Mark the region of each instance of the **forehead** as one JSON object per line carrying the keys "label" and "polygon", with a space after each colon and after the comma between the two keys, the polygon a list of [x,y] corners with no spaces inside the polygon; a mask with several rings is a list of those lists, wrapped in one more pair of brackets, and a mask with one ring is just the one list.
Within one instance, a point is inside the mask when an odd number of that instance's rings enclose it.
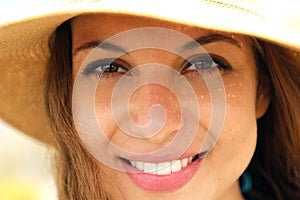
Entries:
{"label": "forehead", "polygon": [[243,42],[242,36],[235,34],[212,30],[207,29],[188,25],[166,21],[150,18],[140,16],[136,16],[116,14],[92,14],[88,15],[81,15],[74,18],[71,23],[72,29],[73,40],[73,44],[76,44],[88,41],[92,39],[104,40],[109,37],[118,33],[132,29],[146,27],[159,27],[173,30],[184,34],[190,37],[195,39],[202,35],[215,34],[219,34],[237,40],[241,47]]}

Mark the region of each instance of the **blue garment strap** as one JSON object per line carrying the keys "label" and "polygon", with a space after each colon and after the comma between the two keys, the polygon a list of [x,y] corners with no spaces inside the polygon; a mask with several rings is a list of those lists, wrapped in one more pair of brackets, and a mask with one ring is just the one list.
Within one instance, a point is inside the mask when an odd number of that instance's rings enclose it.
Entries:
{"label": "blue garment strap", "polygon": [[241,180],[240,189],[242,193],[244,193],[249,192],[252,188],[253,184],[252,186],[252,179],[249,173],[248,172],[244,172],[241,177],[240,180]]}

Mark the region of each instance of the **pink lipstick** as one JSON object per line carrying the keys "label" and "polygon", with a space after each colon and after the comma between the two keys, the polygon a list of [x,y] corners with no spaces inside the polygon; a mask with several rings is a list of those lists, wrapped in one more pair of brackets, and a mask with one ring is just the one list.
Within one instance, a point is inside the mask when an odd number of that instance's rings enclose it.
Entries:
{"label": "pink lipstick", "polygon": [[202,160],[206,152],[204,152],[190,157],[186,157],[178,160],[156,163],[145,162],[139,161],[134,161],[121,158],[125,169],[131,181],[139,187],[145,190],[156,192],[170,191],[175,190],[180,188],[190,181],[193,176],[196,172],[199,167]]}

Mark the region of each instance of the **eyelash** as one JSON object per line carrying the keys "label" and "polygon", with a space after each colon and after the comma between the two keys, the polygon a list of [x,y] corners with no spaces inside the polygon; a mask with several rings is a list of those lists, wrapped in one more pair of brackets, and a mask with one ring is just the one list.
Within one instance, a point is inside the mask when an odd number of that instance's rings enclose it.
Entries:
{"label": "eyelash", "polygon": [[[200,54],[192,57],[185,63],[183,68],[181,69],[181,73],[184,74],[188,73],[192,71],[200,70],[205,73],[210,73],[216,67],[221,68],[221,70],[226,71],[232,71],[232,66],[223,58],[219,56],[211,54],[211,55],[204,54]],[[105,59],[97,60],[91,63],[84,69],[83,74],[87,76],[94,74],[99,78],[103,73],[107,78],[116,75],[116,73],[121,74],[125,74],[128,70],[128,63],[125,62],[121,60],[107,58],[109,59]],[[189,69],[192,67],[194,69]]]}

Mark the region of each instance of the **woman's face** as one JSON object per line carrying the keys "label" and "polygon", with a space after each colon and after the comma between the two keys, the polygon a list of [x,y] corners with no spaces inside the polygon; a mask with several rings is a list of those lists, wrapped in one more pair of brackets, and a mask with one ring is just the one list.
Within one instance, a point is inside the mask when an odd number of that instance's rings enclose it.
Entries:
{"label": "woman's face", "polygon": [[[97,121],[107,139],[101,142],[102,151],[110,143],[127,152],[139,153],[139,155],[127,157],[120,153],[113,153],[109,154],[111,162],[121,163],[126,172],[109,166],[95,160],[103,173],[103,189],[116,199],[214,199],[242,199],[238,183],[238,179],[251,160],[256,144],[257,130],[256,119],[264,114],[268,104],[268,100],[257,93],[258,82],[255,63],[249,40],[245,37],[237,35],[212,31],[191,26],[139,17],[103,14],[80,16],[72,20],[73,77],[81,75],[88,80],[97,80],[94,102]],[[152,37],[152,33],[145,31],[141,34],[134,34],[134,37],[120,37],[102,45],[100,56],[89,56],[94,47],[105,40],[125,31],[146,27],[157,27],[159,33],[161,29],[178,32],[200,42],[206,53],[201,48],[195,48],[191,45],[183,44],[171,34],[169,38]],[[133,77],[140,84],[121,105],[126,108],[131,119],[126,121],[126,114],[119,114],[119,123],[114,119],[112,101],[118,82],[124,77]],[[190,121],[197,122],[196,126],[190,134],[195,134],[188,146],[182,147],[178,144],[181,154],[175,158],[171,156],[177,149],[160,156],[141,156],[145,153],[153,152],[171,144],[179,130]],[[202,147],[205,136],[214,120],[212,108],[217,108],[220,101],[225,101],[224,110],[220,110],[224,115],[224,122],[214,126],[221,126],[220,134],[209,134],[220,137],[213,139],[212,146]],[[153,127],[163,126],[154,134],[149,131],[129,133],[121,127],[130,122],[141,128],[152,123]],[[180,55],[162,48],[134,48],[130,45],[137,45],[151,40],[162,46],[176,46]],[[193,94],[193,97],[177,95],[168,88],[154,81],[169,81],[178,88],[187,83],[190,87],[185,87],[178,90],[182,94]],[[149,113],[154,104],[163,108],[164,115]],[[188,158],[207,151],[204,157],[189,162]],[[219,76],[212,78],[210,74],[213,69],[219,71]],[[174,76],[183,81],[181,85],[174,81]],[[189,138],[186,131],[182,131],[183,138]],[[122,82],[122,86],[127,85],[126,78]],[[189,111],[182,109],[182,102]],[[163,165],[167,166],[160,170],[156,169]],[[172,75],[174,71],[180,73],[176,76]],[[198,116],[195,110],[195,105],[199,110]],[[211,56],[212,60],[207,60],[207,55]],[[147,84],[142,84],[143,80],[147,80]],[[183,112],[192,112],[184,116]],[[210,89],[216,87],[216,91]],[[219,101],[213,101],[216,97]],[[146,138],[143,134],[149,134]]]}

